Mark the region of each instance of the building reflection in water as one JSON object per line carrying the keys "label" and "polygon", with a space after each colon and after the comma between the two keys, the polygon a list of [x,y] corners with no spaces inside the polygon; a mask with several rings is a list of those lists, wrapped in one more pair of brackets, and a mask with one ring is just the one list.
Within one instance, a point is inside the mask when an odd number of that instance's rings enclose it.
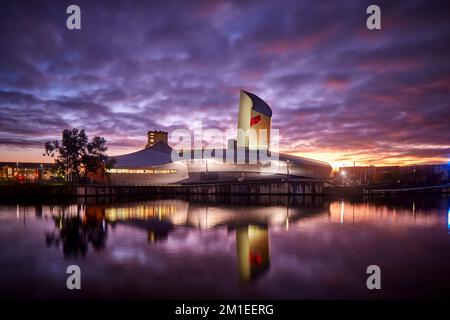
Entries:
{"label": "building reflection in water", "polygon": [[120,224],[127,225],[147,230],[148,243],[162,242],[168,238],[168,234],[178,226],[187,226],[197,228],[212,228],[220,226],[225,226],[233,228],[237,225],[236,230],[236,246],[238,269],[241,282],[249,282],[269,269],[270,264],[268,226],[263,224],[268,221],[275,224],[289,224],[289,212],[285,209],[278,208],[276,209],[259,206],[247,207],[245,212],[237,212],[235,207],[220,208],[198,203],[190,203],[180,200],[160,200],[153,203],[138,204],[134,206],[126,207],[115,206],[105,208],[106,221],[113,221]]}
{"label": "building reflection in water", "polygon": [[236,239],[237,259],[240,281],[243,283],[247,283],[261,275],[270,268],[270,263],[269,246],[268,227],[266,226],[249,225],[247,226],[241,226],[236,229]]}
{"label": "building reflection in water", "polygon": [[214,228],[223,226],[236,231],[236,249],[239,277],[242,283],[251,281],[266,272],[270,266],[268,226],[289,226],[289,222],[297,220],[302,216],[326,212],[321,201],[311,198],[299,198],[301,203],[294,203],[291,208],[289,203],[273,203],[273,198],[270,198],[271,203],[261,203],[241,205],[173,199],[166,199],[128,203],[72,205],[52,208],[51,215],[55,224],[55,230],[46,233],[47,244],[59,246],[62,242],[63,251],[65,255],[85,255],[89,246],[100,249],[105,246],[109,227],[114,229],[117,225],[128,226],[145,230],[148,242],[152,244],[165,241],[173,230],[178,226],[198,228]]}
{"label": "building reflection in water", "polygon": [[[396,199],[396,203],[391,203],[389,199],[357,202],[337,201],[328,202],[316,197],[294,198],[297,203],[285,202],[286,196],[278,202],[272,197],[265,202],[259,200],[254,203],[244,203],[240,198],[234,203],[228,203],[221,200],[215,202],[210,199],[206,201],[194,200],[168,199],[150,200],[138,202],[81,204],[55,207],[51,210],[56,229],[46,235],[48,245],[62,245],[65,255],[76,254],[86,255],[89,245],[98,250],[105,246],[109,227],[126,226],[143,230],[150,244],[163,243],[177,227],[199,228],[203,229],[225,227],[229,230],[235,230],[237,267],[240,281],[246,283],[256,279],[270,269],[269,228],[276,230],[288,230],[290,225],[295,228],[301,220],[302,227],[319,223],[353,224],[370,222],[401,226],[415,225],[420,226],[441,225],[445,223],[445,228],[450,234],[450,201],[439,198],[432,202],[430,197],[423,201],[416,198],[402,200]],[[36,208],[36,216],[42,216],[42,208]]]}
{"label": "building reflection in water", "polygon": [[450,209],[449,207],[447,214],[447,228],[449,235],[450,233]]}
{"label": "building reflection in water", "polygon": [[106,221],[147,230],[148,243],[162,242],[168,238],[168,234],[178,226],[184,226],[198,228],[213,228],[221,226],[226,226],[232,229],[236,228],[236,246],[237,260],[240,282],[245,283],[251,281],[269,269],[270,265],[268,228],[267,223],[281,225],[289,223],[289,211],[284,208],[257,206],[246,207],[244,212],[236,210],[234,206],[222,207],[199,203],[191,203],[180,200],[160,200],[153,202],[149,202],[123,207],[117,206],[104,208]]}

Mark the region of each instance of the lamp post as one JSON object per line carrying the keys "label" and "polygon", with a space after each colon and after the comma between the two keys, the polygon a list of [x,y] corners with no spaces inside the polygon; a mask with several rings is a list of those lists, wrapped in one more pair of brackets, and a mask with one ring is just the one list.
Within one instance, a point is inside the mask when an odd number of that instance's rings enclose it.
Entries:
{"label": "lamp post", "polygon": [[342,179],[342,184],[345,185],[345,183],[346,171],[342,171],[340,172]]}
{"label": "lamp post", "polygon": [[105,180],[106,170],[105,161],[103,158],[102,162],[103,166],[102,174],[103,178],[103,184],[105,184]]}

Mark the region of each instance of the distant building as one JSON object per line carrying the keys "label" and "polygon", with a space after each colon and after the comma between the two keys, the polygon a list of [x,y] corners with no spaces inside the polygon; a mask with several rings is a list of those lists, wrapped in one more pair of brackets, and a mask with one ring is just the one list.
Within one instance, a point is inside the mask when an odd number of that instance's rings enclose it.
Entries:
{"label": "distant building", "polygon": [[50,179],[52,175],[51,170],[56,165],[48,163],[40,163],[18,162],[0,162],[0,179],[16,180],[21,181],[27,181],[46,180]]}
{"label": "distant building", "polygon": [[335,176],[335,180],[342,184],[362,185],[375,184],[433,184],[447,182],[450,180],[450,165],[446,164],[437,164],[435,165],[423,165],[401,166],[363,166],[341,167]]}

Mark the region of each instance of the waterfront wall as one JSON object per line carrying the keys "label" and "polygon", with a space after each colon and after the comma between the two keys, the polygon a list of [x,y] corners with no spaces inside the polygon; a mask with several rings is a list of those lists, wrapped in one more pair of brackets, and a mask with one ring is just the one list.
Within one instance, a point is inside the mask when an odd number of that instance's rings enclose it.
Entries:
{"label": "waterfront wall", "polygon": [[245,194],[288,195],[319,195],[323,193],[323,183],[315,181],[253,181],[237,182],[199,184],[179,185],[98,185],[76,186],[52,185],[26,184],[0,185],[0,198],[21,197],[71,197],[75,196],[82,197],[118,196],[180,194]]}
{"label": "waterfront wall", "polygon": [[320,182],[301,182],[286,181],[282,182],[246,182],[206,184],[173,185],[155,186],[89,186],[77,187],[77,196],[103,196],[110,195],[114,196],[140,194],[265,194],[272,195],[302,194],[307,195],[322,194],[324,185]]}
{"label": "waterfront wall", "polygon": [[320,181],[296,180],[290,180],[227,182],[178,185],[91,185],[83,186],[32,184],[10,184],[0,185],[0,199],[5,200],[10,199],[44,198],[79,197],[113,197],[141,195],[213,195],[217,194],[232,195],[354,195],[390,195],[408,193],[450,193],[450,186],[419,187],[415,188],[381,190],[375,189],[371,190],[360,187],[340,187],[328,185],[324,187],[324,183]]}
{"label": "waterfront wall", "polygon": [[51,185],[32,183],[13,183],[11,184],[4,184],[0,185],[0,199],[5,200],[19,198],[26,200],[29,198],[55,198],[76,196],[77,192],[76,187],[67,185]]}

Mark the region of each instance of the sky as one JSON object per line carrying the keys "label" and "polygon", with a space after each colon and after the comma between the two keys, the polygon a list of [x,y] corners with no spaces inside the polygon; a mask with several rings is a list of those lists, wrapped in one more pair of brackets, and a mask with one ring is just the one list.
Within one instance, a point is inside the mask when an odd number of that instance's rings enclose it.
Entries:
{"label": "sky", "polygon": [[[428,163],[448,163],[450,156],[450,1],[333,1],[299,0],[267,1],[213,1],[25,1],[0,1],[0,161],[52,161],[42,155],[44,141],[60,138],[63,128],[85,128],[89,136],[99,135],[107,138],[110,156],[143,149],[148,130],[166,130],[170,132],[178,128],[191,128],[201,121],[203,128],[227,129],[236,127],[240,89],[253,92],[269,103],[273,111],[272,127],[280,131],[280,149],[284,152],[326,161],[336,167],[346,165],[397,165]],[[381,7],[381,30],[368,30],[366,8],[375,3]],[[66,9],[72,3],[81,7],[81,30],[68,30]]]}

